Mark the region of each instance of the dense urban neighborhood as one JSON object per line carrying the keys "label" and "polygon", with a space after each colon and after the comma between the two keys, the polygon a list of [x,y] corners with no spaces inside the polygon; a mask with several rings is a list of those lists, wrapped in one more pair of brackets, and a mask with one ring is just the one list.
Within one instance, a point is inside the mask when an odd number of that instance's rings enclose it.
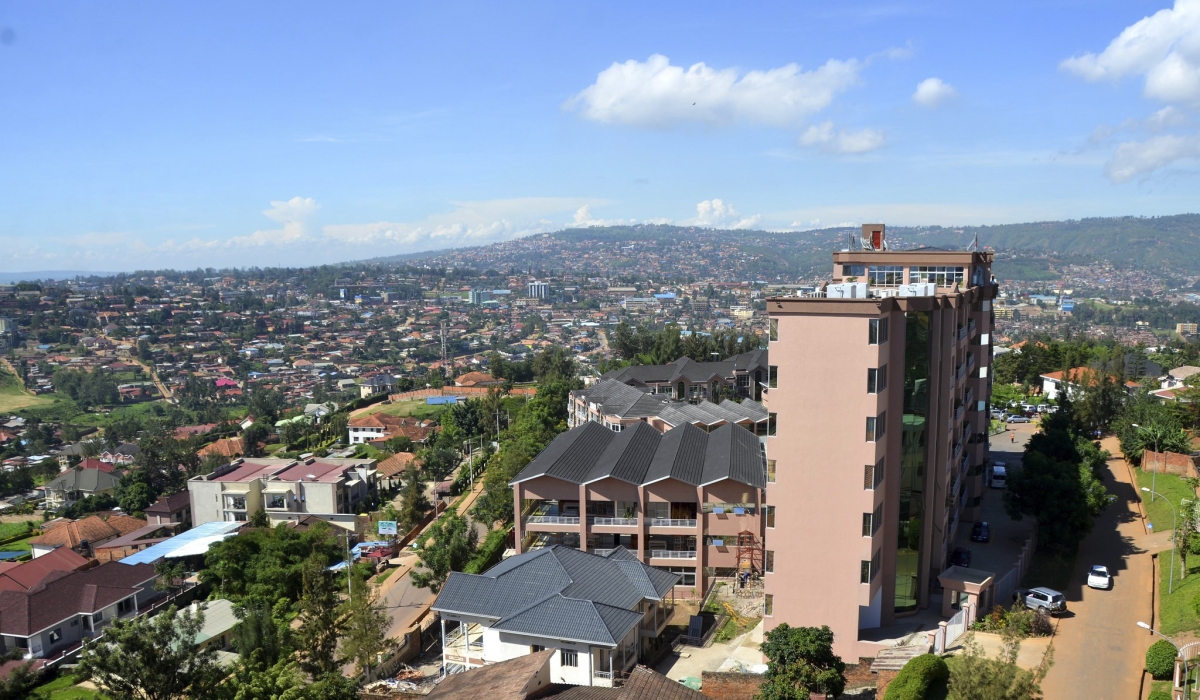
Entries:
{"label": "dense urban neighborhood", "polygon": [[[900,247],[879,224],[833,255],[832,273],[778,282],[733,281],[742,268],[685,263],[714,253],[703,241],[670,250],[666,270],[578,250],[571,237],[530,239],[454,254],[452,264],[375,263],[311,269],[174,272],[23,282],[2,287],[0,630],[7,696],[71,687],[78,697],[454,697],[501,682],[522,698],[592,687],[602,697],[789,697],[787,687],[833,696],[913,697],[949,682],[1008,683],[1055,697],[1081,673],[1133,693],[1190,684],[1200,621],[1200,576],[1187,563],[1196,547],[1200,371],[1193,294],[1156,284],[1128,288],[1131,273],[1111,271],[1106,295],[1086,301],[1069,295],[1095,272],[1069,267],[1054,290],[994,277],[995,252]],[[1091,668],[1089,639],[1100,625],[1118,640],[1102,670]],[[543,267],[519,271],[507,254],[533,246]],[[657,252],[616,246],[621,254],[655,261]]]}

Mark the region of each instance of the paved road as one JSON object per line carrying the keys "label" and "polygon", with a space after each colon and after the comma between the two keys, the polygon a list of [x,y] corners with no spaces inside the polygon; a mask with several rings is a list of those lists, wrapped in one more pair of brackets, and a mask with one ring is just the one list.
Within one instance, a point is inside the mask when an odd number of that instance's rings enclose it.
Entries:
{"label": "paved road", "polygon": [[[1138,493],[1122,458],[1109,461],[1104,477],[1105,486],[1118,499],[1099,516],[1092,532],[1082,543],[1069,589],[1065,591],[1070,613],[1060,621],[1054,642],[1055,662],[1043,684],[1044,695],[1049,700],[1110,698],[1116,700],[1134,700],[1138,698],[1145,651],[1153,640],[1135,623],[1150,620],[1152,564],[1148,548],[1150,541],[1143,528],[1137,506]],[[1106,565],[1115,576],[1112,591],[1093,590],[1086,587],[1086,573],[1092,564]],[[1114,454],[1120,454],[1115,439],[1109,438],[1102,444]]]}

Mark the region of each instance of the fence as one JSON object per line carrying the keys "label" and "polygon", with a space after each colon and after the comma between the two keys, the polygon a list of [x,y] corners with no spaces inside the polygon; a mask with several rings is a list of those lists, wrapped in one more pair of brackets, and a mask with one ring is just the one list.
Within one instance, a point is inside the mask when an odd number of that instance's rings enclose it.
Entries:
{"label": "fence", "polygon": [[716,618],[713,625],[704,633],[699,637],[695,637],[684,634],[678,635],[672,643],[672,650],[676,650],[682,646],[707,647],[711,644],[716,632],[725,624],[728,619],[728,613],[721,613]]}
{"label": "fence", "polygon": [[[501,387],[468,387],[444,386],[446,387],[422,389],[389,395],[388,399],[393,402],[438,396],[465,396],[474,397],[485,396],[493,388],[499,389]],[[509,396],[535,396],[537,392],[536,387],[513,387],[509,392]]]}

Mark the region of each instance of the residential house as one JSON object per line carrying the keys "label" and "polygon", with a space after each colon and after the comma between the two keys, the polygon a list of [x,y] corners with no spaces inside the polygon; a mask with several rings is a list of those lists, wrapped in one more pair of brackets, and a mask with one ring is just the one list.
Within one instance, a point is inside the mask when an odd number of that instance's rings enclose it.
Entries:
{"label": "residential house", "polygon": [[200,649],[214,648],[218,653],[218,658],[220,662],[236,659],[237,654],[231,651],[234,639],[234,629],[238,622],[233,603],[229,600],[217,598],[204,601],[194,601],[190,607],[191,614],[203,613],[203,622],[194,639],[194,645]]}
{"label": "residential house", "polygon": [[0,590],[0,654],[21,650],[26,658],[33,659],[55,656],[95,636],[112,620],[134,616],[164,594],[154,590],[153,583],[156,576],[154,566],[146,564],[131,565],[108,563],[92,568],[68,572],[56,571],[28,590]]}
{"label": "residential house", "polygon": [[185,531],[191,527],[191,500],[190,491],[184,490],[169,495],[161,497],[147,508],[144,512],[148,524],[158,524],[175,523],[179,524],[178,532]]}
{"label": "residential house", "polygon": [[1054,401],[1064,393],[1074,393],[1082,390],[1085,385],[1098,381],[1102,375],[1100,370],[1089,367],[1076,367],[1066,371],[1060,371],[1052,372],[1041,375],[1043,384],[1042,393],[1049,400]]}
{"label": "residential house", "polygon": [[389,394],[395,391],[396,383],[395,378],[389,375],[382,374],[378,374],[363,380],[359,387],[361,398],[368,398],[382,394]]}
{"label": "residential house", "polygon": [[427,700],[450,700],[456,698],[486,698],[491,700],[543,700],[550,698],[557,700],[704,700],[707,696],[639,664],[617,688],[571,685],[550,682],[550,667],[556,651],[544,650],[448,676],[435,686],[428,696]]}
{"label": "residential house", "polygon": [[243,438],[239,436],[230,438],[221,438],[212,443],[201,448],[197,453],[201,458],[214,454],[228,458],[238,457],[244,453]]}
{"label": "residential house", "polygon": [[78,463],[74,468],[82,470],[91,469],[95,469],[112,474],[118,466],[110,462],[104,462],[97,458],[85,458]]}
{"label": "residential house", "polygon": [[587,686],[612,686],[616,677],[633,669],[646,643],[657,643],[673,611],[673,588],[680,576],[642,564],[633,553],[619,547],[602,557],[567,547],[556,546],[513,556],[480,575],[452,572],[430,608],[441,615],[443,664],[450,674],[550,649],[550,682]]}
{"label": "residential house", "polygon": [[76,571],[94,565],[95,562],[84,557],[67,547],[60,547],[40,557],[23,562],[0,562],[0,590],[30,590],[52,573]]}
{"label": "residential house", "polygon": [[[739,543],[748,547],[760,545],[773,510],[764,505],[763,492],[768,476],[758,437],[738,425],[727,424],[709,433],[689,423],[662,434],[644,422],[617,433],[592,421],[562,433],[521,471],[512,482],[516,512],[515,539],[518,552],[558,544],[603,553],[620,546],[637,553],[637,558],[678,576],[685,593],[705,594],[714,577],[731,577],[737,573]],[[764,561],[743,562],[763,574]]]}
{"label": "residential house", "polygon": [[83,498],[103,494],[113,494],[119,478],[110,472],[97,469],[84,469],[74,468],[67,470],[45,484],[46,508],[51,510],[70,505]]}
{"label": "residential house", "polygon": [[505,380],[494,377],[489,373],[477,371],[472,371],[464,374],[458,377],[454,380],[455,386],[462,387],[491,387],[503,385]]}
{"label": "residential house", "polygon": [[111,450],[106,450],[99,455],[99,459],[102,461],[120,465],[124,465],[132,463],[139,451],[138,445],[131,443],[124,443]]}
{"label": "residential house", "polygon": [[1190,366],[1181,366],[1168,371],[1160,380],[1160,389],[1171,389],[1184,387],[1187,380],[1200,372],[1200,367]]}
{"label": "residential house", "polygon": [[431,421],[376,412],[369,414],[352,417],[347,425],[350,444],[355,444],[385,441],[393,437],[406,436],[415,443],[424,444],[434,429]]}
{"label": "residential house", "polygon": [[400,487],[403,473],[415,462],[415,454],[406,452],[399,452],[380,462],[377,466],[377,471],[380,489],[389,490]]}
{"label": "residential house", "polygon": [[634,386],[646,387],[656,394],[668,394],[678,400],[697,401],[701,399],[717,401],[722,397],[739,396],[760,399],[763,385],[768,381],[768,364],[767,351],[762,349],[740,354],[726,360],[711,362],[700,362],[684,357],[665,365],[634,365],[604,373],[602,379],[613,379]]}
{"label": "residential house", "polygon": [[175,536],[178,525],[174,523],[163,523],[161,524],[149,524],[109,541],[91,546],[95,560],[102,562],[117,561],[167,540]]}
{"label": "residential house", "polygon": [[273,524],[294,520],[305,514],[314,514],[334,524],[353,530],[356,511],[376,493],[376,475],[375,460],[310,458],[303,461],[274,458],[236,459],[206,475],[195,476],[188,480],[194,525],[218,521],[246,521],[263,509]]}
{"label": "residential house", "polygon": [[335,402],[327,402],[325,403],[311,403],[306,405],[304,411],[304,415],[307,416],[312,423],[319,423],[337,410],[338,406]]}
{"label": "residential house", "polygon": [[29,540],[33,558],[39,558],[60,547],[71,549],[87,557],[92,557],[95,547],[143,528],[147,525],[145,520],[118,513],[113,513],[106,515],[94,515],[75,521],[62,522],[44,531],[42,535]]}

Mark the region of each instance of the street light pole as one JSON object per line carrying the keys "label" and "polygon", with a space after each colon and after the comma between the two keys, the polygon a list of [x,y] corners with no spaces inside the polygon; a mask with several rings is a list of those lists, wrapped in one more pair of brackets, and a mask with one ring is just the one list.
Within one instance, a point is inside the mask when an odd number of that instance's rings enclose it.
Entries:
{"label": "street light pole", "polygon": [[1185,697],[1190,698],[1190,689],[1188,686],[1188,676],[1187,659],[1183,657],[1180,647],[1171,639],[1146,623],[1142,621],[1137,621],[1137,626],[1152,632],[1152,634],[1156,634],[1166,640],[1176,649],[1178,658],[1182,661],[1183,671],[1183,684],[1185,692]]}
{"label": "street light pole", "polygon": [[[1173,518],[1171,553],[1171,566],[1169,578],[1169,594],[1173,592],[1173,578],[1175,555],[1175,549],[1177,544],[1173,539],[1178,536],[1177,529],[1177,510],[1164,496],[1163,498],[1172,510]],[[1163,497],[1149,488],[1143,487],[1140,490],[1152,493],[1152,501],[1154,496]]]}

